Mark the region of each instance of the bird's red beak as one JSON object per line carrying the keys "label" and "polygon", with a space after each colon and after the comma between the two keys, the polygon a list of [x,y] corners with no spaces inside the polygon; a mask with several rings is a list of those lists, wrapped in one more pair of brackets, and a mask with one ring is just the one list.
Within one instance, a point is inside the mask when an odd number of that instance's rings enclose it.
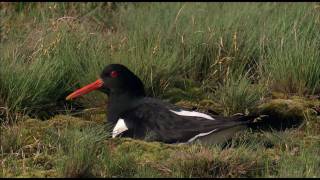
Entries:
{"label": "bird's red beak", "polygon": [[104,83],[103,83],[102,79],[99,79],[94,82],[83,87],[75,91],[66,97],[66,100],[70,100],[78,97],[88,93],[92,91],[96,90],[102,87]]}

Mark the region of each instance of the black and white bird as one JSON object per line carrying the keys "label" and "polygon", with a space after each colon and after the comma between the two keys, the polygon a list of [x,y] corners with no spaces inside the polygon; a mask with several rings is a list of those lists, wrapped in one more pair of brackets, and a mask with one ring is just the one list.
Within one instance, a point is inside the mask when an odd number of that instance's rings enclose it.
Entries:
{"label": "black and white bird", "polygon": [[105,67],[98,80],[72,93],[66,97],[67,101],[88,93],[94,90],[100,90],[108,95],[107,110],[107,120],[113,126],[112,137],[128,137],[153,141],[160,141],[166,143],[190,143],[199,141],[205,144],[213,144],[223,142],[233,137],[237,131],[246,128],[248,124],[252,123],[253,116],[236,115],[229,117],[216,116],[194,111],[188,110],[160,100],[155,98],[147,97],[144,88],[142,81],[131,71],[123,65],[119,64],[111,64]]}

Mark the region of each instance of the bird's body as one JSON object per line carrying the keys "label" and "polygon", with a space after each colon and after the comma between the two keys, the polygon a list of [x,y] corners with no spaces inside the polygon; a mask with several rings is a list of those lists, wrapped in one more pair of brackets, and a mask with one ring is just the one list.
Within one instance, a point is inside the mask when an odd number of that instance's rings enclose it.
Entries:
{"label": "bird's body", "polygon": [[251,123],[252,117],[241,115],[226,117],[211,115],[182,108],[155,98],[146,97],[141,80],[123,65],[113,64],[106,67],[101,75],[101,79],[83,88],[68,96],[68,100],[89,92],[93,89],[100,89],[108,95],[108,121],[113,126],[112,135],[113,138],[122,136],[153,141],[159,141],[167,143],[190,143],[198,141],[208,144],[212,144],[222,142],[229,139],[239,130],[245,128],[248,123]]}
{"label": "bird's body", "polygon": [[129,105],[128,109],[115,115],[114,112],[110,112],[112,117],[117,117],[117,123],[121,125],[113,127],[113,137],[124,135],[123,136],[152,141],[159,141],[167,143],[189,143],[203,138],[212,134],[213,135],[221,131],[230,130],[235,127],[241,127],[248,122],[239,120],[242,119],[246,119],[246,116],[236,116],[229,118],[218,116],[210,115],[178,107],[154,98],[145,97],[136,101]]}

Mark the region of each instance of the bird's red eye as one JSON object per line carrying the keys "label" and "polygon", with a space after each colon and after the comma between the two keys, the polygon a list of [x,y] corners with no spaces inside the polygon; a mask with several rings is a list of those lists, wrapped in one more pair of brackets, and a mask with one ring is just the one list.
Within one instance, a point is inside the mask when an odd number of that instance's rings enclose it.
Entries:
{"label": "bird's red eye", "polygon": [[112,71],[110,74],[111,77],[114,78],[118,77],[119,73],[116,71]]}

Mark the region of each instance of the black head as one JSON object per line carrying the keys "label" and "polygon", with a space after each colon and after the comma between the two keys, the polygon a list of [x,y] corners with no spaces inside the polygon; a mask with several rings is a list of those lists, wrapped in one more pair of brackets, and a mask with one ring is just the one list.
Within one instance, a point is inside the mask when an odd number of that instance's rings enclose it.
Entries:
{"label": "black head", "polygon": [[66,98],[67,100],[75,98],[88,93],[94,90],[99,90],[103,92],[104,92],[110,96],[120,94],[126,94],[133,97],[144,97],[145,95],[144,86],[141,80],[132,72],[126,67],[124,65],[118,64],[110,64],[104,68],[101,74],[99,79],[92,83],[81,88],[82,89],[77,90],[71,94]]}
{"label": "black head", "polygon": [[134,96],[145,96],[144,86],[141,80],[131,71],[126,67],[124,65],[118,64],[111,64],[107,66],[106,66],[102,72],[100,76],[104,83],[104,85],[102,89],[101,87],[101,91],[106,92],[109,96],[109,93],[123,93],[125,92],[130,94]]}

